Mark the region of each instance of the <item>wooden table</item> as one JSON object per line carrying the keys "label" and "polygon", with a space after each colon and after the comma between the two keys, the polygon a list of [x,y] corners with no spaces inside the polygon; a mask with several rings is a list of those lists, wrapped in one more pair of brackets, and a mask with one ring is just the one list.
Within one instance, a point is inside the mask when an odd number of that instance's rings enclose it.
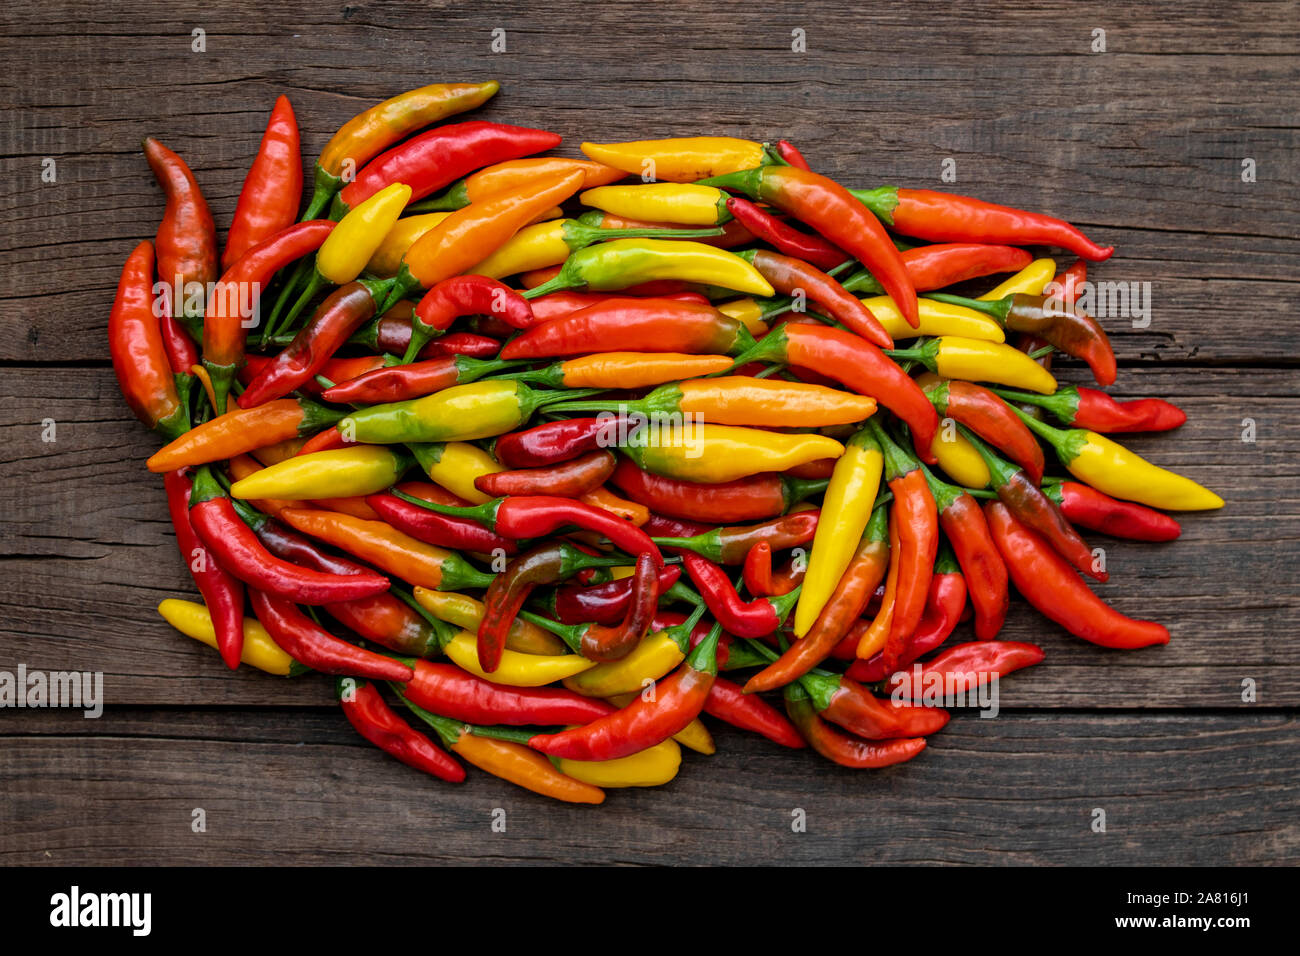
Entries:
{"label": "wooden table", "polygon": [[[1297,3],[1169,3],[1145,9],[1075,3],[930,5],[642,3],[505,3],[484,14],[467,4],[178,3],[11,3],[0,15],[0,61],[7,63],[0,174],[0,500],[4,534],[0,669],[102,671],[108,708],[98,721],[62,710],[0,710],[0,861],[8,864],[472,862],[731,863],[1294,863],[1300,860],[1297,587],[1297,237],[1300,233]],[[1170,645],[1127,654],[1090,647],[1016,603],[1004,636],[1042,643],[1046,663],[1004,682],[996,720],[962,712],[917,761],[884,772],[857,774],[718,726],[716,757],[689,756],[679,778],[663,790],[615,792],[601,809],[563,807],[475,772],[464,786],[443,785],[397,764],[360,739],[332,706],[330,681],[226,672],[214,653],[174,633],[153,611],[161,599],[195,592],[176,555],[159,480],[143,469],[156,440],[127,414],[108,361],[104,326],[124,256],[156,228],[162,201],[137,145],[154,134],[188,158],[224,227],[275,95],[290,95],[311,157],[342,121],[381,98],[431,81],[493,78],[504,88],[481,116],[562,131],[569,156],[581,142],[699,133],[793,139],[820,169],[848,182],[946,188],[1067,217],[1120,251],[1093,278],[1151,283],[1151,322],[1106,321],[1122,366],[1116,396],[1168,396],[1190,414],[1176,434],[1132,439],[1131,447],[1222,492],[1225,510],[1187,517],[1179,542],[1152,547],[1102,538],[1113,580],[1099,592],[1123,611],[1169,624]],[[806,811],[807,832],[791,832],[796,809]],[[491,829],[495,808],[506,810],[506,832]],[[955,163],[956,183],[940,181],[946,161]]]}

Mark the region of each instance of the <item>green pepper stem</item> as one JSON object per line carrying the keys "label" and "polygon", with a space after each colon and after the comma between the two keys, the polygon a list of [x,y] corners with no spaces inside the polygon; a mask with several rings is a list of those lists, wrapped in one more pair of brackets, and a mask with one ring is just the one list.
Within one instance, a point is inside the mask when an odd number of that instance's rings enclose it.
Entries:
{"label": "green pepper stem", "polygon": [[1078,391],[1072,386],[1063,386],[1053,395],[1044,395],[1011,389],[989,386],[990,390],[1009,403],[1016,402],[1044,408],[1060,420],[1067,422],[1071,421],[1078,402]]}
{"label": "green pepper stem", "polygon": [[389,686],[400,700],[418,717],[436,731],[447,747],[454,747],[459,741],[461,735],[469,729],[469,725],[457,722],[430,712],[415,704],[406,698],[397,684],[389,681]]}
{"label": "green pepper stem", "polygon": [[559,637],[574,653],[580,653],[581,649],[582,639],[589,625],[567,625],[554,621],[543,616],[526,610],[521,610],[517,616]]}
{"label": "green pepper stem", "polygon": [[977,451],[984,462],[990,474],[991,482],[995,488],[1005,485],[1011,480],[1017,471],[1023,471],[1017,466],[1013,465],[994,453],[990,446],[986,442],[964,425],[958,424],[959,431],[972,445]]}
{"label": "green pepper stem", "polygon": [[687,666],[698,672],[717,675],[717,650],[722,631],[720,623],[715,622],[713,626],[705,637],[692,651],[686,661]]}
{"label": "green pepper stem", "polygon": [[893,480],[910,473],[918,468],[922,463],[896,443],[873,417],[866,424],[881,447],[887,467],[887,480]]}
{"label": "green pepper stem", "polygon": [[660,601],[678,601],[690,604],[696,608],[705,608],[706,604],[701,596],[679,580],[660,594]]}
{"label": "green pepper stem", "polygon": [[928,292],[924,297],[940,302],[961,306],[979,312],[992,318],[1004,326],[1012,304],[1012,297],[1008,296],[998,300],[980,300],[946,293],[934,292]]}
{"label": "green pepper stem", "polygon": [[448,516],[466,518],[479,522],[490,529],[494,527],[496,511],[503,499],[497,498],[476,506],[453,506],[436,503],[409,494],[394,486],[388,489],[389,493],[402,500],[436,513]]}
{"label": "green pepper stem", "polygon": [[681,623],[664,629],[663,633],[672,639],[685,656],[690,650],[690,636],[693,632],[695,627],[705,612],[706,606],[702,603],[694,608],[689,616]]}

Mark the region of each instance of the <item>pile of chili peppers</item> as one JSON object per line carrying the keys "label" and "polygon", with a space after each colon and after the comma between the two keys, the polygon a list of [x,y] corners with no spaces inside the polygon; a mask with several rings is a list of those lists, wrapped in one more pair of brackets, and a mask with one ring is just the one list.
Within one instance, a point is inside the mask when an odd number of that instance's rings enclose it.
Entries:
{"label": "pile of chili peppers", "polygon": [[[1043,659],[1037,645],[998,640],[1013,590],[1071,634],[1104,647],[1133,649],[1169,641],[1166,628],[1110,608],[1084,579],[1107,580],[1104,560],[1079,531],[1152,542],[1177,538],[1181,526],[1165,511],[1221,508],[1217,495],[1130,452],[1109,435],[1176,428],[1186,416],[1161,399],[1119,402],[1097,388],[1058,383],[1051,366],[1060,356],[1080,362],[1101,387],[1116,381],[1116,361],[1102,325],[1074,304],[1089,267],[1111,255],[1065,221],[952,194],[900,188],[850,189],[812,170],[795,147],[716,136],[582,145],[586,160],[547,155],[561,140],[549,131],[453,117],[485,103],[497,83],[437,84],[399,95],[349,120],[321,151],[305,213],[298,124],[287,98],[277,100],[222,245],[195,176],[182,157],[150,138],[144,152],[167,200],[158,233],[129,254],[108,326],[113,363],[129,407],[166,442],[147,465],[162,476],[179,547],[204,603],[165,600],[158,610],[179,630],[216,648],[228,666],[335,675],[343,713],[363,737],[404,762],[450,782],[465,779],[462,761],[560,801],[601,803],[605,788],[664,784],[678,773],[682,749],[714,751],[702,714],[849,767],[882,767],[914,758],[950,717],[910,676],[982,685]],[[1079,258],[1065,270],[1025,246],[1053,246]],[[974,640],[949,640],[969,617]]]}

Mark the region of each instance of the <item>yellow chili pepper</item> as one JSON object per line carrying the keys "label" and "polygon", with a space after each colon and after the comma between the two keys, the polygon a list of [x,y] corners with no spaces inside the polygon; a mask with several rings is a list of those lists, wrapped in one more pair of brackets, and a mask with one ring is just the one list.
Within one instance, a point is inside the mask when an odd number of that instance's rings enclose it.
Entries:
{"label": "yellow chili pepper", "polygon": [[481,504],[492,498],[475,488],[475,480],[480,476],[497,473],[505,470],[492,456],[482,449],[466,442],[454,441],[443,443],[414,444],[410,446],[421,467],[432,481],[471,504]]}
{"label": "yellow chili pepper", "polygon": [[1074,475],[1097,490],[1114,497],[1134,501],[1152,507],[1173,510],[1209,510],[1221,508],[1225,503],[1221,497],[1190,479],[1155,465],[1111,439],[1086,429],[1059,429],[1038,421],[1015,406],[1010,406],[1031,430],[1051,444],[1063,465]]}
{"label": "yellow chili pepper", "polygon": [[774,295],[773,287],[749,262],[727,251],[689,240],[623,238],[588,246],[573,253],[566,259],[558,274],[546,282],[528,290],[524,297],[533,298],[565,289],[587,288],[596,291],[613,291],[656,280],[671,280],[715,286],[765,298]]}
{"label": "yellow chili pepper", "polygon": [[571,777],[602,788],[639,787],[659,786],[670,781],[676,776],[681,764],[681,749],[677,742],[671,738],[643,751],[625,757],[604,761],[580,761],[561,758],[557,762],[560,771]]}
{"label": "yellow chili pepper", "polygon": [[[243,623],[244,639],[241,657],[242,662],[271,674],[289,676],[304,669],[276,644],[262,625],[254,618],[245,618]],[[158,606],[159,613],[167,622],[182,633],[216,649],[217,643],[215,632],[209,611],[202,603],[166,598]]]}
{"label": "yellow chili pepper", "polygon": [[760,338],[769,331],[769,327],[763,318],[763,309],[753,298],[746,297],[715,306],[722,313],[742,323],[755,339]]}
{"label": "yellow chili pepper", "polygon": [[387,446],[360,445],[352,447],[327,450],[289,458],[235,482],[231,487],[231,496],[246,499],[271,498],[293,500],[343,498],[377,493],[392,485],[411,464],[411,459]]}
{"label": "yellow chili pepper", "polygon": [[703,226],[711,226],[724,223],[732,217],[726,207],[727,195],[717,187],[667,182],[622,186],[603,186],[585,191],[578,197],[583,204],[623,218],[644,221]]}
{"label": "yellow chili pepper", "polygon": [[823,435],[781,433],[752,428],[714,424],[700,424],[692,420],[677,427],[647,427],[633,433],[622,449],[644,470],[667,477],[706,483],[720,483],[763,472],[782,472],[802,464],[826,458],[838,458],[845,450],[840,443]]}
{"label": "yellow chili pepper", "polygon": [[985,301],[995,301],[1017,293],[1040,295],[1053,280],[1057,271],[1056,262],[1049,258],[1040,258],[1032,262],[1019,272],[1009,277],[993,289],[978,298]]}
{"label": "yellow chili pepper", "polygon": [[1010,385],[1013,380],[1018,384],[1010,386],[1048,394],[1056,392],[1057,384],[1053,375],[1025,353],[1006,344],[953,336],[939,336],[911,349],[891,350],[887,352],[891,357],[916,360],[945,378]]}
{"label": "yellow chili pepper", "polygon": [[973,339],[1001,343],[1005,341],[1005,333],[997,323],[985,315],[963,306],[940,302],[923,297],[918,300],[919,327],[913,329],[906,321],[891,298],[887,296],[877,296],[859,300],[869,309],[889,335],[896,340],[915,338],[921,336],[952,335]]}
{"label": "yellow chili pepper", "polygon": [[619,660],[600,664],[565,681],[565,686],[574,691],[588,696],[609,697],[620,694],[639,693],[647,681],[656,681],[676,668],[685,658],[685,654],[674,639],[662,630],[645,636],[628,655]]}
{"label": "yellow chili pepper", "polygon": [[435,212],[426,214],[406,217],[397,220],[376,249],[366,266],[366,270],[380,277],[393,277],[400,267],[403,257],[412,244],[423,235],[444,220],[451,212]]}
{"label": "yellow chili pepper", "polygon": [[405,184],[393,183],[373,195],[346,214],[322,244],[317,254],[316,269],[323,278],[337,285],[342,285],[357,278],[393,227],[411,196],[411,188]]}
{"label": "yellow chili pepper", "polygon": [[847,442],[844,453],[835,464],[824,498],[794,619],[796,637],[804,637],[816,621],[848,566],[870,518],[879,489],[883,468],[883,456],[879,445],[869,429],[862,429]]}
{"label": "yellow chili pepper", "polygon": [[589,158],[631,174],[641,175],[649,181],[654,180],[683,183],[758,167],[764,158],[762,145],[758,142],[728,137],[683,137],[607,144],[583,143],[580,148]]}
{"label": "yellow chili pepper", "polygon": [[[671,739],[697,752],[710,755],[716,752],[716,746],[711,734],[699,718],[696,718],[681,731],[676,734],[672,735]],[[607,700],[612,704],[620,708],[627,706],[637,696],[636,692],[609,696]]]}
{"label": "yellow chili pepper", "polygon": [[565,679],[595,666],[594,662],[575,654],[553,655],[526,654],[507,649],[503,650],[498,668],[490,673],[483,671],[478,661],[477,636],[474,632],[462,630],[443,647],[447,657],[466,671],[492,682],[512,686],[539,687]]}
{"label": "yellow chili pepper", "polygon": [[986,488],[991,480],[987,466],[976,448],[957,430],[955,421],[945,418],[930,447],[940,466],[954,482],[969,488]]}
{"label": "yellow chili pepper", "polygon": [[[454,592],[441,592],[417,586],[413,590],[416,601],[426,610],[439,619],[471,632],[476,632],[481,622],[484,611],[483,603],[467,595]],[[563,655],[567,649],[560,639],[536,625],[522,618],[515,618],[507,635],[507,647],[522,654],[545,655]]]}
{"label": "yellow chili pepper", "polygon": [[472,274],[500,278],[555,265],[562,263],[572,251],[564,239],[564,219],[558,219],[525,227],[509,239],[487,258],[468,271]]}

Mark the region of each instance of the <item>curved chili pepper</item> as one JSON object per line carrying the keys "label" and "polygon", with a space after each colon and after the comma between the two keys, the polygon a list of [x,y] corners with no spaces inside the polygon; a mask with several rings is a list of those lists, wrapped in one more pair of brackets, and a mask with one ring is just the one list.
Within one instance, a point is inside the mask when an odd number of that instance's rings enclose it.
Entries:
{"label": "curved chili pepper", "polygon": [[751,262],[778,293],[789,295],[803,294],[819,306],[831,317],[876,346],[887,349],[893,347],[893,339],[862,301],[844,289],[835,279],[805,262],[789,256],[763,250],[741,253],[741,257]]}
{"label": "curved chili pepper", "polygon": [[544,537],[562,527],[573,526],[604,535],[617,547],[631,555],[649,552],[659,567],[663,567],[663,560],[658,548],[644,531],[605,511],[571,499],[540,495],[525,495],[496,498],[475,507],[446,506],[412,497],[398,490],[397,496],[414,504],[442,514],[473,519],[506,537],[518,540]]}
{"label": "curved chili pepper", "polygon": [[1005,565],[990,535],[986,520],[975,499],[961,488],[940,481],[926,468],[925,473],[933,497],[939,510],[939,521],[954,549],[964,575],[974,610],[976,636],[981,640],[991,640],[1001,629],[1009,604],[1008,577]]}
{"label": "curved chili pepper", "polygon": [[633,651],[646,635],[654,622],[658,595],[657,572],[651,555],[644,553],[638,557],[634,571],[630,578],[631,586],[624,616],[613,627],[594,622],[577,625],[564,625],[527,612],[520,612],[521,617],[556,634],[573,650],[586,659],[604,663],[621,660]]}
{"label": "curved chili pepper", "polygon": [[452,719],[472,723],[517,725],[584,724],[613,712],[614,708],[604,701],[559,688],[510,687],[493,683],[464,671],[454,664],[415,660],[409,662],[415,675],[398,689],[407,700]]}
{"label": "curved chili pepper", "polygon": [[292,226],[252,247],[224,272],[207,304],[203,328],[203,347],[204,365],[210,375],[217,400],[216,412],[221,415],[225,410],[225,397],[243,360],[247,329],[261,320],[255,316],[245,316],[241,308],[250,302],[256,306],[256,297],[280,268],[318,249],[336,225],[330,221],[312,220]]}
{"label": "curved chili pepper", "polygon": [[958,686],[966,688],[967,693],[1017,670],[1039,663],[1044,657],[1043,651],[1035,644],[1001,641],[981,641],[954,645],[924,664],[894,676],[890,685],[893,691],[901,696],[920,700],[930,687]]}
{"label": "curved chili pepper", "polygon": [[819,511],[810,510],[790,514],[754,525],[718,527],[699,535],[688,537],[665,536],[652,538],[659,546],[693,551],[715,563],[726,564],[739,564],[745,561],[748,553],[754,545],[760,542],[767,543],[770,549],[782,550],[805,544],[812,540],[817,528]]}
{"label": "curved chili pepper", "polygon": [[354,728],[366,739],[387,753],[408,765],[449,782],[461,782],[466,778],[464,769],[423,734],[416,731],[403,721],[383,699],[376,685],[363,681],[339,677],[336,686],[336,691],[345,715]]}
{"label": "curved chili pepper", "polygon": [[757,360],[793,365],[813,370],[838,382],[858,393],[872,397],[904,421],[911,430],[917,453],[927,463],[934,464],[934,456],[930,450],[939,426],[939,416],[920,388],[899,366],[875,346],[853,333],[820,325],[786,323],[768,334],[760,342],[737,359],[737,366]]}
{"label": "curved chili pepper", "polygon": [[645,505],[654,513],[691,520],[736,522],[769,518],[783,513],[800,500],[825,488],[826,480],[795,479],[771,472],[758,474],[728,482],[702,483],[669,478],[649,473],[624,457],[615,468],[612,481],[633,500]]}
{"label": "curved chili pepper", "polygon": [[415,202],[448,185],[475,170],[502,162],[555,148],[563,140],[560,135],[548,131],[483,121],[469,121],[440,127],[414,137],[372,159],[334,197],[330,218],[337,218],[391,183],[405,183],[412,188],[411,202]]}
{"label": "curved chili pepper", "polygon": [[753,731],[783,746],[795,749],[803,749],[808,745],[787,718],[759,696],[743,693],[739,685],[717,675],[704,704],[704,712],[742,729]]}
{"label": "curved chili pepper", "polygon": [[1046,539],[1054,549],[1080,571],[1102,582],[1108,581],[1108,573],[1098,566],[1091,549],[1065,518],[1058,507],[1027,477],[1023,469],[1014,467],[991,452],[983,441],[968,431],[964,431],[965,437],[975,446],[989,471],[991,483],[1000,500],[1009,507],[1018,518]]}
{"label": "curved chili pepper", "polygon": [[[836,676],[810,671],[798,679],[822,719],[832,722],[860,737],[871,739],[884,739],[927,736],[943,728],[949,722],[950,714],[941,708],[894,705],[880,699],[848,676]],[[759,650],[775,657],[773,652],[759,644]]]}
{"label": "curved chili pepper", "polygon": [[421,541],[444,548],[489,554],[499,551],[510,556],[519,552],[516,541],[492,532],[479,523],[470,519],[439,514],[404,500],[392,494],[373,494],[366,497],[366,502],[385,521],[399,530]]}
{"label": "curved chili pepper", "polygon": [[[394,355],[403,355],[409,347],[415,303],[403,300],[387,310],[379,319],[367,326],[349,341],[353,343]],[[420,350],[418,358],[430,358],[441,355],[458,354],[481,359],[495,357],[501,348],[501,342],[491,336],[461,331],[456,331],[431,340]]]}
{"label": "curved chili pepper", "polygon": [[767,541],[759,541],[751,547],[745,556],[742,568],[742,579],[747,591],[756,596],[776,596],[788,594],[805,581],[806,569],[795,570],[796,563],[792,557],[782,570],[774,573],[772,565],[772,547]]}
{"label": "curved chili pepper", "polygon": [[816,235],[805,233],[788,225],[748,200],[737,197],[730,197],[726,204],[731,214],[758,238],[776,247],[779,252],[804,261],[824,271],[840,265],[852,258],[842,250]]}
{"label": "curved chili pepper", "polygon": [[175,439],[189,428],[189,411],[181,404],[172,370],[168,360],[153,295],[154,253],[152,242],[145,240],[135,248],[124,265],[108,324],[109,341],[114,371],[123,395],[132,410],[140,420],[169,440]]}
{"label": "curved chili pepper", "polygon": [[1024,470],[1034,485],[1041,483],[1045,464],[1042,448],[1035,437],[1008,405],[989,389],[971,382],[949,379],[936,379],[933,383],[924,385],[926,393],[940,414],[954,419],[1006,454]]}
{"label": "curved chili pepper", "polygon": [[872,190],[849,190],[853,195],[896,231],[906,235],[935,242],[987,242],[1017,245],[1056,245],[1091,261],[1103,261],[1113,255],[1113,247],[1100,247],[1068,223],[1052,217],[986,202],[969,197],[932,191],[883,186]]}
{"label": "curved chili pepper", "polygon": [[175,532],[179,550],[190,574],[201,593],[210,614],[220,654],[229,669],[237,669],[241,658],[244,640],[243,620],[244,590],[242,582],[224,569],[214,555],[204,546],[192,524],[189,509],[191,483],[182,470],[167,472],[164,480],[169,513]]}
{"label": "curved chili pepper", "polygon": [[501,464],[510,469],[540,467],[572,460],[603,447],[603,439],[608,433],[609,426],[606,420],[592,417],[554,421],[498,437],[493,447],[494,455]]}
{"label": "curved chili pepper", "polygon": [[341,413],[304,399],[284,398],[250,409],[236,409],[201,424],[179,436],[148,459],[147,466],[152,472],[166,472],[179,468],[229,459],[238,455],[327,428],[342,417]]}
{"label": "curved chili pepper", "polygon": [[410,668],[398,661],[348,643],[322,629],[299,610],[292,601],[253,588],[249,592],[255,614],[277,644],[297,661],[323,673],[355,676],[379,680],[408,680],[414,675]]}
{"label": "curved chili pepper", "polygon": [[1169,430],[1181,426],[1186,420],[1186,415],[1180,408],[1162,399],[1146,398],[1120,402],[1103,392],[1088,387],[1062,386],[1055,394],[1046,396],[1003,389],[992,389],[1008,401],[1020,402],[1044,408],[1065,424],[1102,433],[1153,432]]}
{"label": "curved chili pepper", "polygon": [[[896,670],[908,664],[939,646],[949,637],[959,622],[966,603],[968,590],[966,581],[950,551],[946,547],[940,551],[929,590],[925,612],[906,648],[895,665]],[[885,666],[882,655],[878,653],[866,660],[854,660],[845,676],[862,683],[873,683],[887,677],[890,672]]]}
{"label": "curved chili pepper", "polygon": [[846,189],[825,176],[792,166],[772,165],[704,180],[704,184],[740,191],[779,208],[812,227],[824,237],[862,263],[876,276],[899,308],[907,322],[914,327],[919,324],[916,293],[899,253],[878,219]]}
{"label": "curved chili pepper", "polygon": [[879,768],[911,760],[927,746],[925,738],[901,738],[884,741],[867,741],[842,731],[822,719],[818,714],[808,694],[798,683],[786,685],[784,694],[786,710],[792,721],[813,749],[827,759],[842,766],[860,769]]}
{"label": "curved chili pepper", "polygon": [[1018,589],[1036,609],[1074,635],[1104,647],[1131,648],[1168,643],[1170,635],[1167,629],[1156,622],[1132,619],[1113,609],[1094,594],[1067,563],[1040,535],[1018,520],[1002,502],[990,501],[985,503],[985,511],[993,537],[1006,562],[1012,580]]}
{"label": "curved chili pepper", "polygon": [[369,520],[342,513],[315,509],[289,508],[281,511],[279,517],[294,528],[337,547],[411,584],[438,590],[459,590],[471,587],[486,587],[493,577],[480,571],[457,553],[427,543],[403,532],[383,521]]}
{"label": "curved chili pepper", "polygon": [[222,567],[253,588],[303,604],[323,604],[366,597],[383,592],[389,587],[388,579],[374,572],[347,577],[304,569],[274,556],[263,547],[255,534],[240,518],[229,498],[222,490],[205,466],[197,471],[190,498],[190,519],[203,544],[216,556]]}
{"label": "curved chili pepper", "polygon": [[1117,500],[1084,484],[1068,481],[1061,481],[1045,486],[1044,492],[1060,509],[1063,515],[1072,523],[1116,537],[1146,541],[1170,541],[1180,536],[1181,527],[1175,518],[1137,503]]}
{"label": "curved chili pepper", "polygon": [[501,319],[514,329],[526,329],[534,322],[529,302],[516,292],[495,279],[480,275],[464,275],[446,278],[432,286],[416,306],[412,325],[413,333],[402,363],[409,363],[432,336],[448,328],[457,317],[472,314],[491,314]]}
{"label": "curved chili pepper", "polygon": [[503,359],[536,358],[586,354],[605,351],[677,352],[697,354],[736,354],[752,347],[753,339],[743,324],[719,312],[711,306],[677,299],[612,297],[586,308],[534,326],[506,344],[501,353]]}
{"label": "curved chili pepper", "polygon": [[1099,384],[1108,385],[1115,383],[1117,369],[1116,360],[1106,333],[1095,319],[1057,297],[1017,293],[991,301],[979,300],[942,293],[930,293],[929,298],[974,309],[993,317],[1010,330],[1034,335],[1067,354],[1085,361]]}
{"label": "curved chili pepper", "polygon": [[496,361],[484,361],[461,355],[448,355],[405,365],[380,367],[324,390],[321,397],[327,401],[344,404],[374,404],[405,401],[457,385],[475,381],[484,376],[510,367],[507,363]]}
{"label": "curved chili pepper", "polygon": [[576,498],[602,485],[613,473],[616,463],[614,455],[610,451],[594,450],[574,460],[547,467],[500,472],[481,476],[475,480],[475,487],[483,493],[494,496],[542,494]]}
{"label": "curved chili pepper", "polygon": [[[563,624],[597,623],[612,624],[625,618],[632,600],[634,582],[632,578],[626,577],[596,585],[565,584],[555,589],[545,602],[548,613]],[[666,565],[656,573],[658,594],[664,594],[679,580],[682,568],[678,565]]]}
{"label": "curved chili pepper", "polygon": [[[216,280],[218,272],[215,225],[207,204],[189,167],[179,156],[151,136],[142,141],[146,159],[166,197],[166,208],[155,239],[158,273],[163,282],[183,299],[181,311],[186,316],[196,318],[203,313],[203,298],[210,284]],[[190,292],[192,285],[198,285],[197,293]]]}
{"label": "curved chili pepper", "polygon": [[276,99],[256,156],[241,189],[221,259],[221,270],[226,270],[250,248],[293,224],[296,219],[302,195],[303,180],[299,129],[293,109],[287,97],[282,95]]}
{"label": "curved chili pepper", "polygon": [[578,760],[610,760],[636,753],[655,745],[681,731],[698,717],[704,706],[717,673],[716,655],[721,628],[716,624],[676,671],[657,683],[650,701],[645,691],[623,708],[583,726],[552,734],[534,735],[528,742],[531,747],[553,757]]}
{"label": "curved chili pepper", "polygon": [[796,602],[799,594],[798,587],[787,594],[774,597],[758,597],[748,602],[742,600],[724,570],[717,564],[692,552],[683,554],[683,563],[689,576],[715,618],[728,633],[741,637],[755,638],[770,635],[779,628]]}
{"label": "curved chili pepper", "polygon": [[873,418],[868,424],[884,452],[887,482],[894,495],[894,513],[900,546],[898,583],[888,639],[882,650],[882,657],[887,667],[891,667],[901,654],[920,621],[924,611],[938,546],[939,524],[937,507],[920,464],[891,440]]}

